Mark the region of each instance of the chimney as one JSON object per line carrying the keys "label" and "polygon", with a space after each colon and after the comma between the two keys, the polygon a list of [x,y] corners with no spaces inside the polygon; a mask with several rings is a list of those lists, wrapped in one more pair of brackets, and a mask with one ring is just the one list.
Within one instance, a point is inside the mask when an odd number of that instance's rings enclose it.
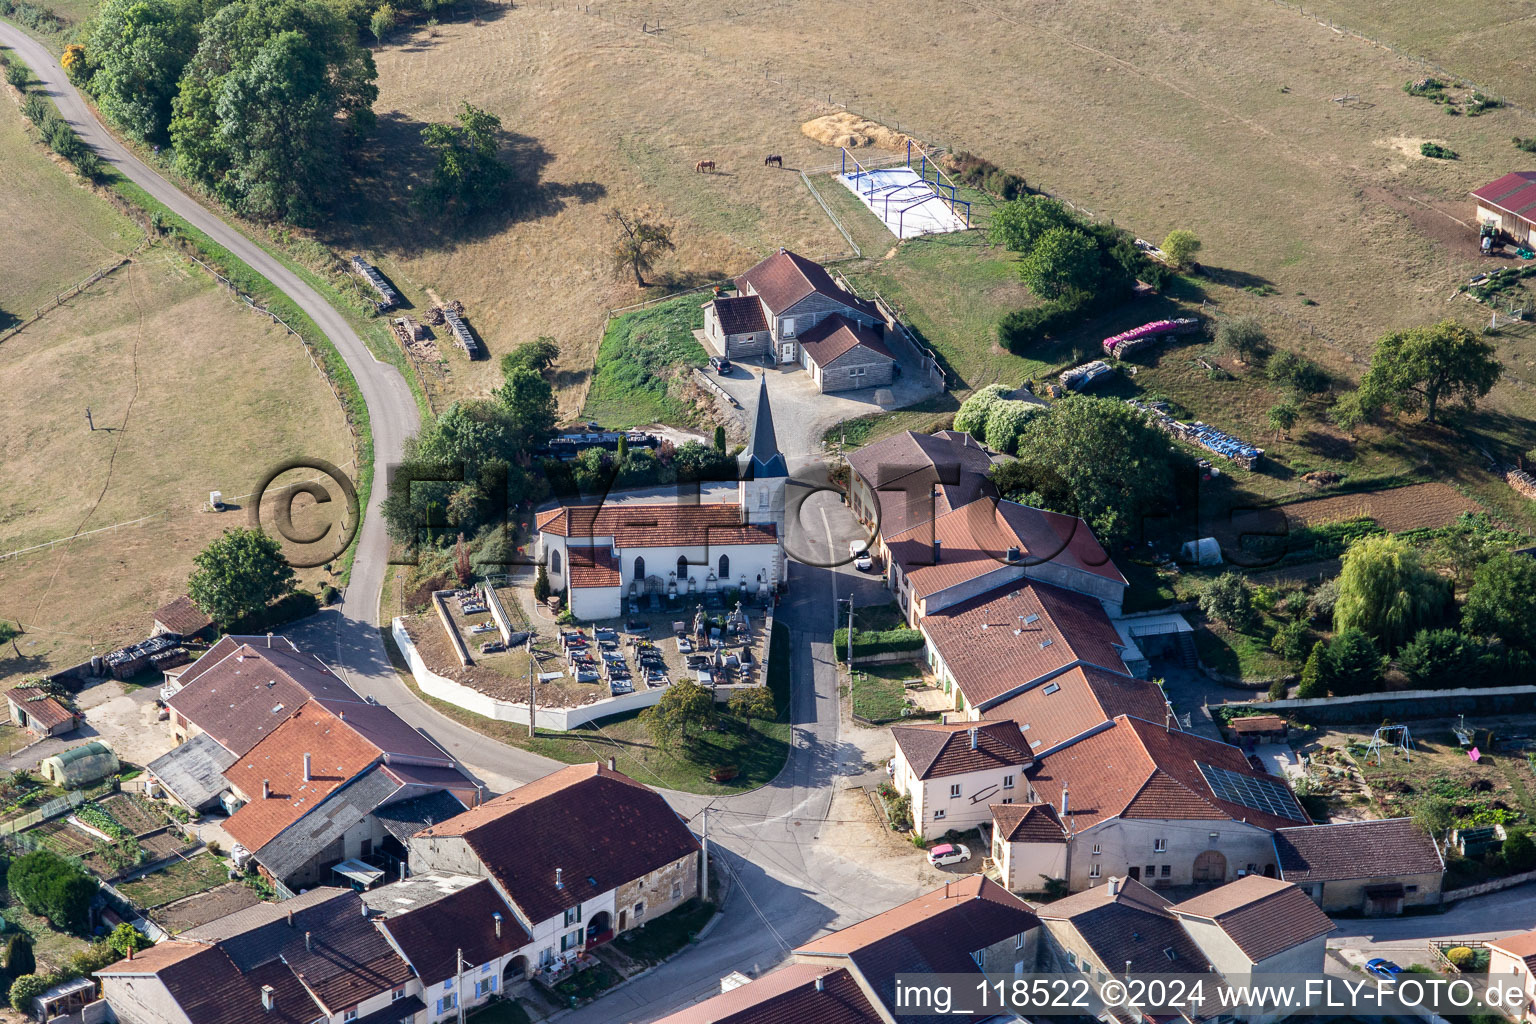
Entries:
{"label": "chimney", "polygon": [[306,951],[313,951],[312,936],[312,931],[306,931],[304,938]]}
{"label": "chimney", "polygon": [[[271,797],[269,780],[264,779],[262,783],[262,798],[267,799]],[[290,920],[291,918],[291,911],[290,913]]]}
{"label": "chimney", "polygon": [[974,751],[977,749],[978,743],[978,736],[979,728],[976,726],[972,726],[969,730],[970,749]]}
{"label": "chimney", "polygon": [[607,761],[607,767],[609,771],[616,771],[616,757],[609,757]]}
{"label": "chimney", "polygon": [[273,633],[269,632],[266,634],[267,640],[267,647],[271,649],[273,637]]}
{"label": "chimney", "polygon": [[345,710],[338,710],[338,720],[345,722]]}
{"label": "chimney", "polygon": [[1064,819],[1068,814],[1068,789],[1064,784],[1062,792],[1060,813]]}
{"label": "chimney", "polygon": [[938,565],[941,560],[941,539],[935,538],[933,542],[933,564]]}
{"label": "chimney", "polygon": [[134,946],[131,942],[128,947],[127,956],[128,961],[132,961],[134,957]]}
{"label": "chimney", "polygon": [[1010,546],[1006,552],[1006,559],[1008,563],[1015,563],[1019,561],[1021,557],[1021,552],[1019,546]]}
{"label": "chimney", "polygon": [[499,912],[493,912],[492,916],[494,924],[495,936],[499,941],[501,937],[503,915]]}
{"label": "chimney", "polygon": [[824,991],[824,976],[818,976],[815,980],[815,989],[818,993]]}
{"label": "chimney", "polygon": [[1110,896],[1114,896],[1118,895],[1120,891],[1121,881],[1119,877],[1111,876],[1107,881],[1107,891]]}
{"label": "chimney", "polygon": [[360,906],[362,915],[365,920],[367,920],[369,916],[369,909],[368,905],[360,900]]}
{"label": "chimney", "polygon": [[269,1013],[275,1010],[276,1004],[276,1000],[275,989],[270,985],[263,985],[261,988],[261,997],[264,1010]]}
{"label": "chimney", "polygon": [[295,922],[294,919],[294,913],[292,909],[288,909],[286,917],[288,927],[294,927]]}
{"label": "chimney", "polygon": [[311,754],[307,751],[303,756],[303,778],[306,783],[312,781],[311,760]]}
{"label": "chimney", "polygon": [[555,887],[558,889],[563,889],[563,869],[556,868]]}

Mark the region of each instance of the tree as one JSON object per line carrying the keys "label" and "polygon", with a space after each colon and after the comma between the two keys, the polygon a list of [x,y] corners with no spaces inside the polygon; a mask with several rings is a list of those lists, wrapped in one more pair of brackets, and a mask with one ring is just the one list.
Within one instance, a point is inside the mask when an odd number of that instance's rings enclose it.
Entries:
{"label": "tree", "polygon": [[1202,244],[1192,231],[1184,229],[1173,229],[1166,235],[1160,247],[1164,255],[1172,265],[1181,270],[1189,267],[1195,254],[1201,249]]}
{"label": "tree", "polygon": [[1268,411],[1268,423],[1277,436],[1287,435],[1299,418],[1299,411],[1294,403],[1287,400],[1272,406]]}
{"label": "tree", "polygon": [[609,217],[620,230],[612,251],[613,264],[619,272],[628,270],[633,272],[637,287],[646,288],[644,273],[652,269],[656,261],[676,247],[671,238],[671,228],[663,223],[649,219],[644,213],[627,215],[615,208]]}
{"label": "tree", "polygon": [[517,369],[528,369],[544,375],[553,366],[559,355],[559,347],[554,338],[547,336],[541,336],[534,341],[525,342],[512,351],[502,356],[500,366],[503,377],[510,374]]}
{"label": "tree", "polygon": [[4,953],[4,968],[7,975],[13,978],[36,971],[36,964],[31,936],[25,932],[18,932],[7,942]]}
{"label": "tree", "polygon": [[1391,651],[1406,641],[1420,628],[1432,624],[1441,614],[1448,596],[1445,581],[1421,564],[1418,554],[1406,541],[1390,535],[1378,534],[1359,538],[1346,550],[1339,578],[1339,590],[1333,613],[1335,631],[1360,629]]}
{"label": "tree", "polygon": [[1271,639],[1271,650],[1289,663],[1296,664],[1302,661],[1307,652],[1306,641],[1309,635],[1309,630],[1305,620],[1297,619],[1286,623],[1278,628]]}
{"label": "tree", "polygon": [[1437,686],[1448,680],[1464,681],[1477,674],[1480,651],[1477,644],[1461,633],[1453,629],[1421,630],[1400,651],[1397,658],[1398,666],[1415,686]]}
{"label": "tree", "polygon": [[197,569],[188,580],[188,595],[199,608],[219,623],[226,626],[264,609],[269,602],[291,591],[296,579],[295,573],[283,557],[280,543],[258,528],[230,528],[194,558]]}
{"label": "tree", "polygon": [[15,640],[21,633],[19,622],[14,624],[0,619],[0,648],[10,644],[12,652],[15,656],[20,657],[20,653],[15,644]]}
{"label": "tree", "polygon": [[33,1000],[46,991],[50,986],[42,976],[35,974],[25,974],[13,980],[9,992],[10,1004],[14,1009],[30,1018],[33,1011]]}
{"label": "tree", "polygon": [[127,956],[130,951],[134,952],[148,948],[154,944],[150,939],[127,922],[121,922],[116,926],[107,939],[108,944],[121,955]]}
{"label": "tree", "polygon": [[1236,317],[1223,320],[1217,328],[1215,339],[1218,350],[1247,362],[1252,360],[1264,351],[1267,339],[1265,332],[1259,322],[1254,317]]}
{"label": "tree", "polygon": [[7,885],[12,895],[20,900],[32,913],[48,918],[57,928],[83,935],[88,929],[89,908],[97,890],[96,882],[76,864],[47,850],[36,850],[23,855],[12,863],[7,874]]}
{"label": "tree", "polygon": [[1145,515],[1160,507],[1172,491],[1172,471],[1166,439],[1136,410],[1119,401],[1076,395],[1053,404],[1047,414],[1028,419],[1019,438],[1018,458],[1035,464],[1065,483],[1065,496],[1041,495],[1051,500],[1051,510],[1083,516],[1106,545],[1128,538]]}
{"label": "tree", "polygon": [[716,718],[713,693],[693,680],[681,680],[668,687],[657,704],[641,713],[641,718],[646,723],[654,737],[663,742],[689,742],[702,730],[713,725]]}
{"label": "tree", "polygon": [[1254,605],[1251,585],[1244,576],[1236,572],[1226,572],[1209,582],[1201,594],[1199,602],[1201,611],[1209,618],[1219,620],[1235,631],[1243,633],[1251,632],[1259,623],[1259,614]]}
{"label": "tree", "polygon": [[1536,653],[1536,560],[1527,555],[1506,551],[1493,556],[1476,568],[1462,611],[1464,629],[1476,635],[1496,637],[1513,647]]}
{"label": "tree", "polygon": [[369,27],[377,42],[382,44],[384,37],[395,29],[397,22],[397,14],[394,8],[386,3],[377,8],[370,17]]}
{"label": "tree", "polygon": [[1019,263],[1019,272],[1026,285],[1039,297],[1051,299],[1073,292],[1093,293],[1099,283],[1101,270],[1099,248],[1094,239],[1084,232],[1071,227],[1054,227],[1043,233]]}
{"label": "tree", "polygon": [[1328,384],[1327,375],[1318,365],[1305,357],[1289,350],[1280,350],[1267,361],[1266,373],[1272,383],[1289,390],[1297,396],[1314,394],[1325,390]]}
{"label": "tree", "polygon": [[754,719],[772,721],[778,716],[773,695],[765,686],[736,690],[729,699],[728,706],[730,713],[735,717],[742,720]]}
{"label": "tree", "polygon": [[954,418],[953,430],[973,434],[983,441],[988,417],[992,408],[1009,389],[1006,385],[992,384],[973,392],[961,405]]}
{"label": "tree", "polygon": [[1443,838],[1446,831],[1455,824],[1455,807],[1448,798],[1437,796],[1428,796],[1419,800],[1413,810],[1412,819],[1421,830],[1433,837]]}
{"label": "tree", "polygon": [[551,593],[551,587],[546,567],[541,562],[537,569],[533,592],[536,601],[541,605],[546,602]]}
{"label": "tree", "polygon": [[165,139],[180,76],[197,49],[197,6],[172,0],[105,0],[95,19],[88,44],[94,71],[89,84],[104,113],[128,134],[141,141]]}
{"label": "tree", "polygon": [[1527,831],[1517,831],[1510,834],[1503,844],[1502,849],[1506,863],[1512,872],[1518,873],[1528,871],[1536,867],[1536,844]]}
{"label": "tree", "polygon": [[511,168],[501,160],[499,155],[502,124],[499,117],[463,101],[453,123],[429,124],[421,133],[425,146],[434,156],[433,180],[425,193],[427,203],[437,211],[451,211],[461,215],[490,210],[500,202],[511,176]]}
{"label": "tree", "polygon": [[726,431],[723,425],[717,425],[714,432],[713,439],[713,445],[716,451],[724,453],[726,450],[727,442]]}
{"label": "tree", "polygon": [[988,229],[989,240],[1012,251],[1026,252],[1032,249],[1040,237],[1053,228],[1073,226],[1078,219],[1059,201],[1044,196],[1023,196],[1004,204],[993,212]]}
{"label": "tree", "polygon": [[1366,693],[1376,690],[1380,682],[1384,661],[1371,639],[1364,631],[1357,628],[1348,628],[1339,633],[1328,645],[1325,662],[1329,694],[1339,696]]}
{"label": "tree", "polygon": [[1320,639],[1313,646],[1303,667],[1296,696],[1302,699],[1314,699],[1328,696],[1328,688],[1327,671],[1325,666],[1326,654],[1326,644]]}
{"label": "tree", "polygon": [[1400,413],[1424,408],[1426,421],[1434,424],[1442,402],[1455,401],[1468,409],[1488,393],[1500,377],[1502,368],[1493,345],[1480,339],[1469,329],[1449,319],[1433,325],[1388,333],[1380,339],[1359,388],[1361,405],[1368,410],[1386,407]]}
{"label": "tree", "polygon": [[[514,449],[523,451],[543,443],[553,430],[558,414],[558,408],[550,383],[536,371],[529,369],[517,369],[505,376],[502,386],[494,393],[508,417],[508,424]],[[513,452],[501,452],[506,456]]]}
{"label": "tree", "polygon": [[999,453],[1013,454],[1016,450],[1018,439],[1025,425],[1031,418],[1044,413],[1045,407],[1034,403],[1010,400],[999,400],[990,407],[986,422],[984,443]]}
{"label": "tree", "polygon": [[80,43],[72,43],[66,46],[60,60],[61,65],[64,69],[72,82],[78,86],[85,86],[90,77],[89,71],[90,67],[85,46]]}

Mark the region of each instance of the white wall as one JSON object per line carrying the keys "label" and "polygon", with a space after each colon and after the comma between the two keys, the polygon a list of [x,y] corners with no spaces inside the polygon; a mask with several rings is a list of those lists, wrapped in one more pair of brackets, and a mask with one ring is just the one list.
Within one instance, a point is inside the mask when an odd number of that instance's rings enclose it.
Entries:
{"label": "white wall", "polygon": [[[894,759],[893,786],[910,797],[914,827],[923,838],[941,835],[950,830],[964,831],[992,821],[989,805],[1010,798],[1019,803],[1024,802],[1027,789],[1021,765],[923,780],[919,778],[898,747]],[[951,798],[951,788],[960,785],[960,796]],[[1003,788],[1004,780],[1011,777],[1012,788]],[[936,819],[935,814],[941,811],[944,817]]]}
{"label": "white wall", "polygon": [[[1237,878],[1237,871],[1254,866],[1255,873],[1264,874],[1266,868],[1275,864],[1272,833],[1260,827],[1230,820],[1168,820],[1112,818],[1075,834],[1071,840],[1070,865],[1071,869],[1070,888],[1074,892],[1102,884],[1109,877],[1127,877],[1130,867],[1138,868],[1142,883],[1184,885],[1193,883],[1193,861],[1204,850],[1217,850],[1225,859],[1225,882]],[[1154,841],[1164,839],[1167,850],[1157,853]],[[1146,869],[1153,866],[1155,878],[1148,879]],[[1100,869],[1097,878],[1091,873],[1095,864]],[[1161,871],[1164,864],[1170,869],[1166,878]]]}
{"label": "white wall", "polygon": [[1052,843],[1009,843],[994,834],[993,857],[998,864],[1005,887],[1017,893],[1039,893],[1045,890],[1044,878],[1057,879],[1065,878],[1067,873],[1067,846],[1066,842]]}

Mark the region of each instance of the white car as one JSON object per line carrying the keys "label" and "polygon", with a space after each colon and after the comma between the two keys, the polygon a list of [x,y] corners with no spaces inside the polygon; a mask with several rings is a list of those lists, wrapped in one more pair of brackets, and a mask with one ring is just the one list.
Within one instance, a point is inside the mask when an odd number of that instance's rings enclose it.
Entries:
{"label": "white car", "polygon": [[854,560],[854,567],[860,571],[869,571],[873,565],[872,558],[868,549],[868,542],[863,540],[850,541],[849,550],[850,555]]}
{"label": "white car", "polygon": [[928,851],[927,859],[931,866],[940,867],[964,862],[969,860],[971,856],[969,849],[961,844],[950,844],[946,843],[934,847]]}

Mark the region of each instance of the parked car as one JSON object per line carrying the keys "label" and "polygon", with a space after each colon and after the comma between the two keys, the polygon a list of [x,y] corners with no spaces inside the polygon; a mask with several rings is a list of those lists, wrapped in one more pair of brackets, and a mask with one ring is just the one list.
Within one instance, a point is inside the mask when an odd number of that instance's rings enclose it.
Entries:
{"label": "parked car", "polygon": [[854,565],[857,570],[864,572],[870,572],[873,568],[873,561],[871,555],[866,551],[861,553],[854,559]]}
{"label": "parked car", "polygon": [[732,370],[732,363],[727,357],[719,356],[712,356],[709,360],[709,364],[718,374],[729,374]]}
{"label": "parked car", "polygon": [[1391,979],[1402,972],[1402,968],[1392,961],[1378,957],[1368,961],[1364,967],[1367,972],[1383,979]]}
{"label": "parked car", "polygon": [[967,861],[972,857],[969,849],[961,844],[941,844],[929,850],[927,859],[930,864],[937,867],[960,863]]}

